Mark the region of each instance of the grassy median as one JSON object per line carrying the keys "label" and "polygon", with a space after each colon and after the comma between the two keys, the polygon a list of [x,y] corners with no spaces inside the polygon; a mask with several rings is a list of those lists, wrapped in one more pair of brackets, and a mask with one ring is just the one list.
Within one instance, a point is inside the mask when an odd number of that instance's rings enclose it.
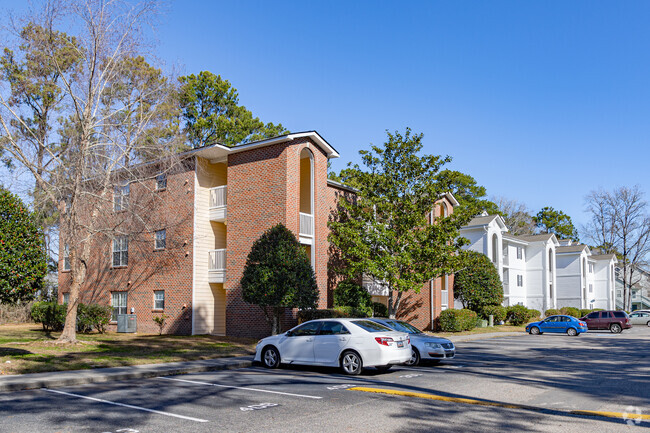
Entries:
{"label": "grassy median", "polygon": [[0,325],[0,375],[4,375],[56,371],[85,369],[206,359],[253,354],[257,340],[245,338],[223,337],[206,335],[192,336],[111,333],[101,334],[78,334],[79,344],[52,344],[60,334],[56,332],[47,333],[37,324]]}
{"label": "grassy median", "polygon": [[476,328],[472,330],[468,331],[456,332],[441,332],[429,333],[435,336],[449,338],[449,337],[469,335],[489,333],[510,332],[525,332],[525,325],[521,326],[503,325],[497,325],[492,327]]}

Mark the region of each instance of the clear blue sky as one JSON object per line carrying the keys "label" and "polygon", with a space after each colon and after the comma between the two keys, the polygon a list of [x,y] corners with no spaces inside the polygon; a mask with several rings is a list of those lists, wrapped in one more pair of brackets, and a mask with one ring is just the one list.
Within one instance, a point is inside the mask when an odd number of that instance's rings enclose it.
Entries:
{"label": "clear blue sky", "polygon": [[157,28],[157,54],[168,69],[178,67],[183,75],[208,70],[230,80],[239,91],[241,102],[263,121],[280,122],[292,131],[316,130],[338,150],[342,157],[332,163],[337,172],[349,161],[358,161],[358,151],[383,142],[386,130],[403,130],[406,126],[424,134],[425,152],[453,156],[450,168],[470,174],[492,194],[525,202],[534,212],[547,205],[566,211],[578,226],[586,221],[583,198],[593,189],[640,184],[647,194],[650,126],[650,2],[620,1],[444,1],[199,1],[179,0],[172,2]]}

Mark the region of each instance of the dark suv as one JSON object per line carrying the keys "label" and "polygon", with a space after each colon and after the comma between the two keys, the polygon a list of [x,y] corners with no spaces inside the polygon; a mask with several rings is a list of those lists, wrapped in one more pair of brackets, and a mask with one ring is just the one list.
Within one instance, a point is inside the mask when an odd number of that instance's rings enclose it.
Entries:
{"label": "dark suv", "polygon": [[629,317],[625,311],[594,311],[579,319],[586,322],[589,330],[597,330],[599,329],[604,330],[608,329],[613,333],[620,333],[624,329],[628,329],[632,327]]}

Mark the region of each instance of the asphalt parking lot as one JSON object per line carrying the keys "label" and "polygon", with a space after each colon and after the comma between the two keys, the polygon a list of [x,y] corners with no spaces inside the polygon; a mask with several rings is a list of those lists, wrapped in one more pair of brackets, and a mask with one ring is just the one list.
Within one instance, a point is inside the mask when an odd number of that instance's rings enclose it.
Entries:
{"label": "asphalt parking lot", "polygon": [[[472,431],[646,431],[650,424],[650,327],[636,327],[618,335],[602,332],[590,332],[579,337],[555,335],[505,337],[459,343],[457,359],[433,366],[395,367],[385,374],[369,368],[359,377],[344,376],[334,369],[293,367],[270,370],[259,367],[149,379],[7,393],[0,394],[0,432],[153,432],[276,431],[280,432],[345,431],[355,432]],[[574,411],[592,411],[588,416]],[[633,419],[640,413],[645,419]]]}

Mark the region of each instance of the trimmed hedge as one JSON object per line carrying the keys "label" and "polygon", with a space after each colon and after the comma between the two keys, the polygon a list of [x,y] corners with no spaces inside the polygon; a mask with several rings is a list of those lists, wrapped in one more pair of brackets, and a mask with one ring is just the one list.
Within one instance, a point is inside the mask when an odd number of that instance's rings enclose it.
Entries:
{"label": "trimmed hedge", "polygon": [[373,302],[372,305],[373,313],[373,317],[388,317],[388,310],[387,306],[382,303],[378,302]]}
{"label": "trimmed hedge", "polygon": [[[96,304],[79,304],[77,312],[77,330],[82,333],[89,333],[94,329],[101,333],[106,332],[106,327],[110,321],[112,310],[111,306],[104,306]],[[67,310],[67,304],[58,304],[53,301],[51,302],[44,301],[34,303],[31,310],[31,314],[32,320],[37,323],[41,323],[45,331],[62,331],[64,327]]]}
{"label": "trimmed hedge", "polygon": [[522,305],[515,305],[507,308],[507,318],[511,325],[516,326],[520,326],[540,316],[541,314],[538,310],[530,309]]}
{"label": "trimmed hedge", "polygon": [[578,308],[570,307],[564,307],[560,308],[560,314],[572,316],[576,318],[583,317],[580,315],[580,311]]}
{"label": "trimmed hedge", "polygon": [[489,319],[489,315],[492,315],[495,323],[497,323],[501,321],[505,321],[507,316],[507,312],[506,308],[500,305],[491,305],[483,307],[482,317],[487,320]]}
{"label": "trimmed hedge", "polygon": [[547,317],[555,315],[559,315],[560,313],[561,312],[557,309],[547,309],[544,314],[546,318]]}
{"label": "trimmed hedge", "polygon": [[439,323],[440,327],[443,332],[453,332],[468,331],[474,329],[477,323],[477,314],[473,311],[466,309],[449,309],[441,312],[439,319]]}
{"label": "trimmed hedge", "polygon": [[347,280],[339,282],[339,283],[334,291],[334,307],[350,307],[360,311],[364,311],[365,317],[372,315],[373,310],[372,307],[371,295],[366,289],[352,280]]}

